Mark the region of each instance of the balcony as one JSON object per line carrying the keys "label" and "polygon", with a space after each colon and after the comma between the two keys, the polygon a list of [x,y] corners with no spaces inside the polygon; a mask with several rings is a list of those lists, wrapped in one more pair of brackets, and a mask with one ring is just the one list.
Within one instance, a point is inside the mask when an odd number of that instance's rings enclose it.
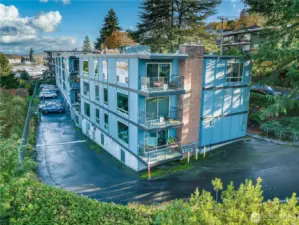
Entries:
{"label": "balcony", "polygon": [[146,129],[166,128],[167,127],[177,127],[182,125],[182,110],[178,108],[174,107],[171,107],[168,113],[169,114],[161,113],[146,113],[142,111],[139,112],[139,118],[138,122]]}
{"label": "balcony", "polygon": [[139,155],[143,160],[144,161],[153,166],[161,164],[167,161],[176,160],[176,159],[180,159],[182,155],[181,150],[181,146],[180,142],[173,142],[165,145],[153,147],[154,146],[150,146],[139,144]]}
{"label": "balcony", "polygon": [[140,93],[144,95],[145,96],[157,96],[161,95],[178,94],[182,94],[185,92],[184,89],[184,81],[183,76],[173,76],[169,77],[140,77],[140,82],[141,86],[140,89]]}

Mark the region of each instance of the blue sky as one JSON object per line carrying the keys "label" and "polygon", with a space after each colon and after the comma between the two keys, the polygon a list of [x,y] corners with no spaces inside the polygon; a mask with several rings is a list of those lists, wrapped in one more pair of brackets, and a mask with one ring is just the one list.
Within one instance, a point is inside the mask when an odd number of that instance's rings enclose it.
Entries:
{"label": "blue sky", "polygon": [[[139,19],[140,5],[141,0],[49,0],[0,0],[0,51],[20,53],[28,51],[29,45],[36,45],[36,51],[42,51],[44,48],[52,46],[49,44],[56,44],[56,48],[61,47],[70,48],[81,47],[84,36],[88,35],[92,43],[97,36],[100,28],[103,22],[104,17],[109,9],[113,8],[118,16],[121,27],[125,29],[134,28]],[[239,12],[245,6],[238,0],[223,0],[222,4],[217,8],[218,13],[207,20],[210,21],[216,20],[219,15],[233,18],[239,16]],[[10,34],[6,29],[1,29],[1,25],[8,27],[18,26],[17,32]],[[14,38],[8,35],[19,35],[20,38]],[[27,34],[26,41],[25,45],[22,41]],[[22,33],[22,29],[27,30],[25,35]],[[1,13],[5,15],[1,17]]]}

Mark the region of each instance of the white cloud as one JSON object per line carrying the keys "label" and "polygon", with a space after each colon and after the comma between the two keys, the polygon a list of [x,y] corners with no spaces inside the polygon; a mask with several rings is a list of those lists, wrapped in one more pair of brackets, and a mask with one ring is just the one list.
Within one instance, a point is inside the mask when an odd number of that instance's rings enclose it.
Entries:
{"label": "white cloud", "polygon": [[233,8],[235,8],[236,10],[237,6],[236,4],[232,4]]}
{"label": "white cloud", "polygon": [[18,10],[15,6],[6,6],[0,3],[0,47],[1,51],[6,52],[14,52],[16,53],[27,52],[31,47],[35,49],[36,52],[43,51],[47,49],[52,50],[56,49],[56,50],[60,49],[65,50],[74,48],[77,40],[73,37],[60,36],[60,37],[43,36],[44,32],[54,32],[57,27],[62,21],[62,17],[58,11],[53,12],[43,13],[33,17],[20,17]]}
{"label": "white cloud", "polygon": [[52,10],[51,12],[47,13],[42,13],[36,17],[31,20],[33,21],[31,21],[34,26],[45,32],[52,32],[56,29],[57,25],[61,22],[62,17],[58,11],[53,12]]}
{"label": "white cloud", "polygon": [[13,20],[17,19],[19,15],[18,13],[18,9],[14,6],[13,5],[11,6],[6,6],[2,4],[0,4],[0,19],[3,20]]}
{"label": "white cloud", "polygon": [[[70,4],[71,2],[71,0],[61,0],[63,4]],[[45,3],[49,2],[49,0],[40,0],[40,2]],[[51,0],[54,1],[58,2],[58,0]]]}
{"label": "white cloud", "polygon": [[240,1],[238,0],[231,0],[232,3]]}

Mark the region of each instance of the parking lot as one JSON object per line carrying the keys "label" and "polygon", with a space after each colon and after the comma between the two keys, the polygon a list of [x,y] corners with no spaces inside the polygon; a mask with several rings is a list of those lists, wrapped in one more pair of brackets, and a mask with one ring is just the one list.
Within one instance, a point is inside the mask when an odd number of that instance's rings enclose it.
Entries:
{"label": "parking lot", "polygon": [[[249,143],[242,141],[214,151],[205,160],[191,161],[193,168],[187,171],[173,174],[166,178],[154,180],[143,180],[139,178],[139,174],[125,167],[103,150],[99,153],[94,150],[94,144],[87,141],[80,129],[76,128],[68,112],[60,114],[50,114],[42,115],[37,131],[38,173],[44,183],[55,186],[102,201],[124,203],[135,201],[147,204],[165,201],[177,198],[189,198],[191,194],[197,187],[212,191],[211,180],[217,177],[221,178],[225,186],[232,180],[237,186],[247,178],[254,179],[259,177],[263,178],[264,195],[265,199],[276,197],[283,199],[289,196],[294,192],[299,192],[299,176],[295,175],[299,172],[299,148],[295,147],[275,145],[253,139]],[[53,101],[61,101],[59,97]]]}

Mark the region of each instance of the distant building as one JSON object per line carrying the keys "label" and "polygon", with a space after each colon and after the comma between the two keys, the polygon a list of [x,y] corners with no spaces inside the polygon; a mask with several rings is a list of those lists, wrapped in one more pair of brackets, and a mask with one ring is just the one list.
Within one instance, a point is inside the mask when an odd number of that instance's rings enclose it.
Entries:
{"label": "distant building", "polygon": [[6,54],[6,58],[7,57],[10,64],[12,65],[16,64],[20,64],[21,62],[21,56],[10,54]]}
{"label": "distant building", "polygon": [[[223,50],[225,51],[229,49],[231,47],[236,47],[240,49],[245,52],[248,52],[256,50],[258,48],[261,41],[260,39],[260,35],[259,35],[263,28],[255,25],[256,26],[252,26],[245,29],[237,30],[224,30],[223,35]],[[220,47],[221,39],[221,32],[219,32],[218,35],[216,42]]]}
{"label": "distant building", "polygon": [[138,171],[173,160],[182,159],[189,151],[192,155],[197,151],[210,150],[243,139],[246,134],[250,90],[249,85],[251,77],[251,61],[232,56],[210,56],[204,55],[205,47],[200,45],[181,45],[177,54],[169,54],[151,53],[147,47],[137,46],[121,49],[121,53],[115,54],[108,54],[56,51],[47,51],[49,69],[55,73],[57,85],[70,110],[71,116],[83,133],[121,162],[134,170]]}

